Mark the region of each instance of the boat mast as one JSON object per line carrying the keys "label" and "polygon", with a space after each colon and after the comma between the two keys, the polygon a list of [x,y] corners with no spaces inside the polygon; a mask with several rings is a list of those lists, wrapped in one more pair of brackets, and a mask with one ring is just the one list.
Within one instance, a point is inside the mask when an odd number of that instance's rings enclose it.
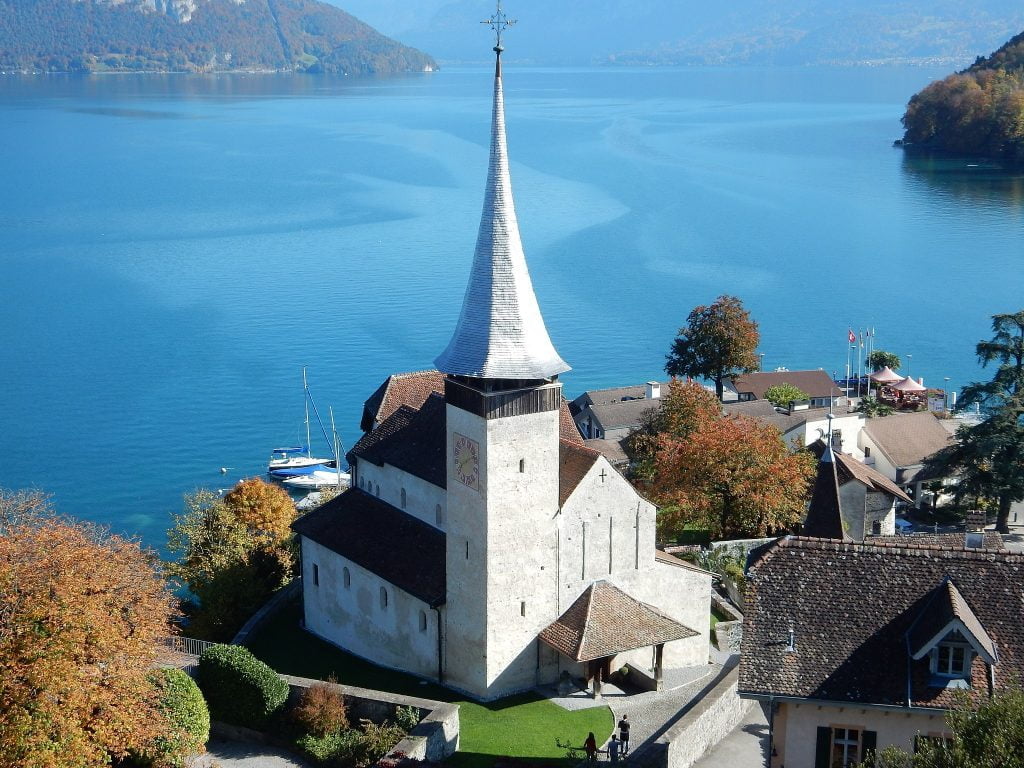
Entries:
{"label": "boat mast", "polygon": [[305,423],[307,436],[305,445],[306,449],[307,457],[311,457],[311,442],[310,433],[309,410],[309,394],[306,373],[306,368],[304,365],[302,370],[304,393]]}
{"label": "boat mast", "polygon": [[335,463],[335,470],[337,474],[337,489],[340,493],[342,489],[341,470],[341,466],[339,454],[339,442],[333,414],[333,406],[329,406],[329,411],[333,437],[333,447]]}

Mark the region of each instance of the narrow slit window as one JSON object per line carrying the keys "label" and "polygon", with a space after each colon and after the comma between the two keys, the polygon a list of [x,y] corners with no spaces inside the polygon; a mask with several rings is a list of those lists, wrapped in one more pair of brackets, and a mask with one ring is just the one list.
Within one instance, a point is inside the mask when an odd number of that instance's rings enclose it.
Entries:
{"label": "narrow slit window", "polygon": [[400,492],[401,502],[401,508],[404,509],[406,508],[407,500],[407,496],[406,491],[403,487]]}
{"label": "narrow slit window", "polygon": [[526,603],[525,601],[521,601],[520,608],[520,613],[522,617],[526,617]]}
{"label": "narrow slit window", "polygon": [[525,459],[520,459],[519,462],[519,472],[524,474],[525,470]]}
{"label": "narrow slit window", "polygon": [[312,567],[312,571],[313,581],[314,586],[319,586],[319,572],[318,565],[314,563]]}
{"label": "narrow slit window", "polygon": [[350,588],[351,582],[351,575],[348,567],[343,567],[343,587],[346,589]]}
{"label": "narrow slit window", "polygon": [[380,605],[382,610],[386,610],[388,606],[388,593],[385,587],[381,586],[380,589]]}

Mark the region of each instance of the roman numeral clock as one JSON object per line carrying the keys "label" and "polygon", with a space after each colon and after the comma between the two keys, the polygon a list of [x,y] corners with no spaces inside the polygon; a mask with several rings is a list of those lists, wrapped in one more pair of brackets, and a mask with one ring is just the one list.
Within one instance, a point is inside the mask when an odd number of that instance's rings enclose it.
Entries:
{"label": "roman numeral clock", "polygon": [[455,477],[466,486],[479,492],[479,478],[480,458],[479,445],[475,440],[453,431],[453,449],[454,471]]}

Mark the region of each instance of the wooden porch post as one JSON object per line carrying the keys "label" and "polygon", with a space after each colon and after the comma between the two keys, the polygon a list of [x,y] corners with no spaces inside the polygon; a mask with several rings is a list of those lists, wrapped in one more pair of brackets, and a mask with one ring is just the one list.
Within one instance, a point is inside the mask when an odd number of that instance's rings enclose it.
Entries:
{"label": "wooden porch post", "polygon": [[664,643],[655,646],[655,675],[656,691],[660,692],[663,691],[663,653]]}

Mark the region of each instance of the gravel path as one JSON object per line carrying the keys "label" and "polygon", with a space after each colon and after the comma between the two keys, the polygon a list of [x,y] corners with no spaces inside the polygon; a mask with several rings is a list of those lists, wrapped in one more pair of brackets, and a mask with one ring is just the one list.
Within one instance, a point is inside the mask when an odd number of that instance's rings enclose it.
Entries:
{"label": "gravel path", "polygon": [[309,764],[287,752],[271,746],[253,743],[212,739],[207,746],[207,753],[195,759],[189,768],[312,768]]}

